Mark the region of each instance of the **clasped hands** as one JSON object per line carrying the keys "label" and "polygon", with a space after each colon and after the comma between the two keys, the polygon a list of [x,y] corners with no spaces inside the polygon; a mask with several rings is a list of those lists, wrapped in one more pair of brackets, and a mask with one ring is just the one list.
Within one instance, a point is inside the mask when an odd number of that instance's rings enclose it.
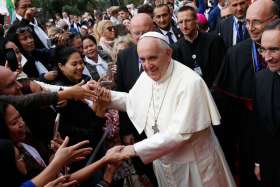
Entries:
{"label": "clasped hands", "polygon": [[136,156],[136,153],[134,149],[133,145],[124,146],[122,145],[118,145],[120,146],[116,146],[108,150],[105,156],[104,157],[108,163],[112,162],[110,163],[118,162],[123,160],[127,160],[132,157]]}

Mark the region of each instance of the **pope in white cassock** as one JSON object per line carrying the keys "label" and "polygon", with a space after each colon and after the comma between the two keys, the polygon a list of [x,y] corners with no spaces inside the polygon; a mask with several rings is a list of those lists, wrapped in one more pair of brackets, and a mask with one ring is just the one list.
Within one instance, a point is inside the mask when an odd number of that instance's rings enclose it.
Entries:
{"label": "pope in white cassock", "polygon": [[212,97],[206,85],[200,76],[190,69],[177,61],[171,59],[172,54],[172,50],[169,46],[164,36],[156,32],[148,32],[141,37],[137,47],[139,57],[144,69],[144,71],[139,78],[129,93],[111,91],[111,100],[110,107],[120,110],[127,111],[128,115],[139,133],[145,131],[148,138],[133,145],[122,147],[115,147],[108,151],[107,154],[115,154],[122,158],[126,159],[135,156],[139,156],[144,163],[153,162],[155,173],[160,187],[234,187],[235,184],[226,162],[219,144],[211,126],[220,124],[220,116]]}

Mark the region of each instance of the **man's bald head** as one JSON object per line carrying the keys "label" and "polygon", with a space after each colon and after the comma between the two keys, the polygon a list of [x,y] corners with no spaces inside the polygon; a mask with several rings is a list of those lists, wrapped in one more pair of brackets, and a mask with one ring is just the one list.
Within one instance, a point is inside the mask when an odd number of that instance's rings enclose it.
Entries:
{"label": "man's bald head", "polygon": [[264,29],[266,25],[274,20],[278,17],[279,10],[277,5],[274,1],[270,0],[258,0],[260,1],[256,1],[250,5],[247,11],[246,16],[246,25],[251,38],[253,41],[260,42],[261,36]]}
{"label": "man's bald head", "polygon": [[147,32],[155,30],[154,29],[154,24],[152,19],[149,15],[144,13],[139,13],[141,14],[138,14],[131,19],[130,28],[130,32],[134,43],[136,44],[138,41],[141,35]]}
{"label": "man's bald head", "polygon": [[3,66],[0,66],[0,94],[7,95],[21,95],[21,90],[20,90],[22,86],[21,85],[16,79],[17,75],[16,72],[12,72],[12,71],[8,69]]}

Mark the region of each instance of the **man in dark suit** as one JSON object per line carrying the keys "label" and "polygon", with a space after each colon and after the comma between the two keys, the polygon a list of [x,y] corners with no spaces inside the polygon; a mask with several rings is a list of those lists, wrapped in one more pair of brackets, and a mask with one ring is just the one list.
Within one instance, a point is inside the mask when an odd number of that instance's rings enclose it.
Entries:
{"label": "man in dark suit", "polygon": [[168,5],[164,4],[163,4],[156,6],[153,11],[154,15],[153,19],[157,26],[156,31],[164,35],[165,35],[169,42],[169,44],[172,44],[177,42],[177,40],[181,38],[182,34],[178,28],[177,28],[172,19],[172,16]]}
{"label": "man in dark suit", "polygon": [[[254,164],[253,136],[252,127],[254,123],[253,106],[252,102],[255,88],[255,73],[267,67],[263,59],[259,53],[261,37],[264,27],[278,17],[278,7],[272,0],[263,0],[261,1],[256,1],[250,5],[246,13],[246,26],[251,38],[241,42],[231,48],[227,51],[223,65],[215,82],[216,91],[215,94],[216,102],[222,117],[225,130],[225,140],[227,149],[224,151],[230,166],[232,166],[233,172],[240,175],[240,187],[254,186],[257,184],[253,174]],[[240,164],[236,168],[236,162]]]}
{"label": "man in dark suit", "polygon": [[210,29],[210,31],[214,31],[216,28],[218,21],[221,17],[221,10],[224,6],[225,4],[225,0],[219,0],[217,5],[210,11],[208,17],[208,21]]}
{"label": "man in dark suit", "polygon": [[280,155],[280,150],[277,149],[280,145],[280,96],[280,29],[280,18],[268,25],[262,35],[260,51],[269,68],[256,73],[256,88],[254,101],[256,114],[256,122],[254,126],[255,138],[255,147],[256,151],[255,162],[255,174],[260,182],[262,187],[276,187],[280,186],[280,166],[278,162]]}
{"label": "man in dark suit", "polygon": [[249,5],[249,4],[248,0],[229,0],[229,5],[232,11],[233,15],[221,21],[217,28],[217,32],[223,39],[227,48],[228,48],[250,37],[246,28],[245,19],[246,12]]}
{"label": "man in dark suit", "polygon": [[[146,32],[154,30],[154,26],[152,18],[147,14],[143,13],[139,13],[139,14],[135,16],[131,19],[130,30],[131,35],[134,45],[124,50],[118,55],[117,62],[117,75],[116,82],[118,91],[128,92],[133,86],[140,75],[142,71],[142,67],[137,53],[137,43],[141,35]],[[128,117],[126,113],[120,111],[120,135],[122,140],[124,144],[129,145],[147,138],[144,132],[140,136],[134,126]],[[157,186],[157,182],[154,174],[153,169],[151,164],[145,166],[140,159],[137,158],[132,160],[136,170],[139,175],[143,174],[147,175],[147,176],[154,185]]]}
{"label": "man in dark suit", "polygon": [[33,32],[33,36],[35,44],[35,48],[49,48],[50,44],[49,45],[49,40],[47,35],[44,31],[42,26],[38,23],[35,17],[37,13],[37,9],[33,7],[32,6],[32,1],[30,0],[15,0],[16,19],[13,23],[9,28],[7,32],[7,38],[13,40],[16,34],[17,28],[26,26],[31,28]]}

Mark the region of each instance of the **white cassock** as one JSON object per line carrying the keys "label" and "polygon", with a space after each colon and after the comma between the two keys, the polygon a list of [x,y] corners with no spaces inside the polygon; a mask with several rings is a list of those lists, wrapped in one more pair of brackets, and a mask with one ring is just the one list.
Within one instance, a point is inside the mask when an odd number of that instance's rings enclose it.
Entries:
{"label": "white cassock", "polygon": [[[206,85],[200,76],[187,67],[176,61],[172,60],[164,77],[160,81],[154,82],[144,71],[141,75],[129,93],[111,91],[112,101],[110,107],[126,111],[137,130],[140,133],[144,130],[148,138],[133,145],[137,154],[145,164],[153,161],[155,173],[160,187],[234,187],[236,186],[216,137],[211,126],[220,124],[220,116],[212,97]],[[158,113],[158,125],[159,133],[154,133],[153,126]]]}

